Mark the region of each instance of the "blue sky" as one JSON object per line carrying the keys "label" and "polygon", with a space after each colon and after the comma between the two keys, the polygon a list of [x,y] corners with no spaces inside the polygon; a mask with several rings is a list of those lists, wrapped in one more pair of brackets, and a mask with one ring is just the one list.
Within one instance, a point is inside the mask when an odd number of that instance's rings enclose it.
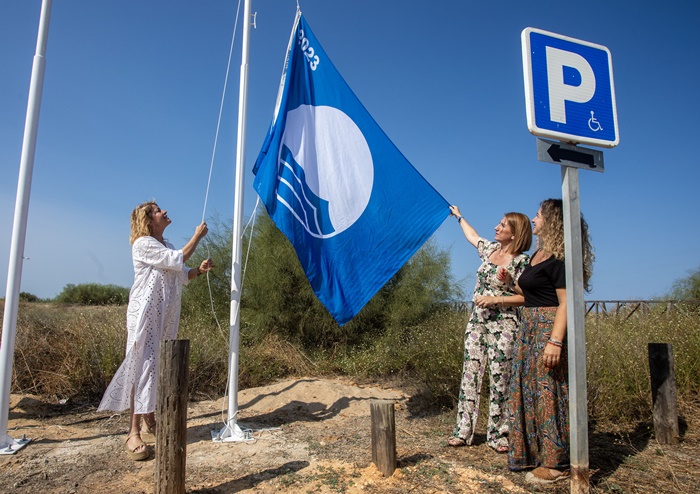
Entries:
{"label": "blue sky", "polygon": [[[537,160],[536,139],[527,131],[520,37],[523,28],[534,27],[603,45],[612,52],[620,138],[619,147],[604,150],[606,173],[580,172],[581,206],[591,229],[597,257],[589,300],[648,298],[667,293],[674,281],[700,265],[700,223],[697,218],[700,159],[696,151],[700,105],[700,30],[700,2],[685,0],[668,5],[644,0],[632,3],[619,0],[478,2],[393,0],[300,0],[301,10],[331,60],[380,126],[409,160],[449,202],[457,205],[481,235],[490,238],[503,213],[512,210],[534,215],[542,198],[562,196],[560,167]],[[129,215],[135,204],[155,198],[173,220],[165,235],[177,245],[182,245],[201,221],[222,90],[238,2],[232,0],[100,1],[53,1],[42,106],[32,186],[21,290],[52,298],[67,284],[95,282],[130,286],[133,278],[129,242]],[[4,296],[32,59],[36,45],[41,0],[10,0],[0,3],[0,296]],[[296,0],[253,0],[258,28],[251,30],[246,160],[245,215],[251,214],[256,200],[251,171],[272,116],[284,56],[296,9]],[[241,19],[235,45],[206,216],[232,217],[240,49]],[[436,232],[437,243],[452,252],[453,273],[471,291],[479,259],[451,217]]]}

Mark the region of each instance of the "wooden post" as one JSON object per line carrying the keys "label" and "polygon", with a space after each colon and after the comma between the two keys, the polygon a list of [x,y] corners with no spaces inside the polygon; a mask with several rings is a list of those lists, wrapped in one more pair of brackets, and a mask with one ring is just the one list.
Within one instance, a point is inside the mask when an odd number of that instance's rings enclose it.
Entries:
{"label": "wooden post", "polygon": [[155,494],[185,494],[185,486],[187,430],[187,413],[190,340],[164,340],[160,343],[157,409],[156,413],[157,427],[155,457]]}
{"label": "wooden post", "polygon": [[657,441],[662,444],[674,444],[678,442],[679,430],[677,407],[677,395],[673,362],[673,352],[671,344],[655,343],[648,343],[648,349],[653,407],[653,422]]}
{"label": "wooden post", "polygon": [[372,461],[385,477],[390,477],[396,469],[396,446],[394,402],[389,400],[373,400],[370,403],[371,421]]}

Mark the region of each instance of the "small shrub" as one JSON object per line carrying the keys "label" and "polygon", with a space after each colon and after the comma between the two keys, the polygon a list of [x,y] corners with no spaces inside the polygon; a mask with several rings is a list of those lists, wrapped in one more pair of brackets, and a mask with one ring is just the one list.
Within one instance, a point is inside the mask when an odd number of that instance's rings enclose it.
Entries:
{"label": "small shrub", "polygon": [[700,266],[694,270],[689,271],[687,277],[679,279],[674,282],[670,296],[670,298],[677,300],[700,300]]}
{"label": "small shrub", "polygon": [[31,302],[36,302],[40,300],[36,295],[26,292],[20,292],[19,297],[19,301],[24,302],[33,303]]}
{"label": "small shrub", "polygon": [[241,363],[239,377],[239,383],[246,387],[255,387],[264,385],[289,376],[307,376],[316,374],[313,362],[300,349],[288,342],[282,340],[276,335],[269,335],[257,345],[243,347],[241,354]]}
{"label": "small shrub", "polygon": [[66,285],[60,294],[53,300],[57,303],[64,304],[87,305],[124,305],[128,303],[129,293],[129,289],[110,284],[105,285],[94,283],[76,285],[70,284]]}

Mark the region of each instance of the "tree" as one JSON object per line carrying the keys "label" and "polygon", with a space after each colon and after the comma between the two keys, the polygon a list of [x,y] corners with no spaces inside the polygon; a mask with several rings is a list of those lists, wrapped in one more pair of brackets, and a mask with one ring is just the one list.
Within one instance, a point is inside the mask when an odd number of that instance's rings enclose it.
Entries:
{"label": "tree", "polygon": [[188,320],[196,320],[200,328],[217,326],[217,321],[227,335],[229,326],[231,279],[231,255],[232,231],[231,227],[222,223],[217,214],[207,220],[209,233],[200,243],[194,254],[187,264],[192,267],[198,266],[204,259],[211,258],[214,264],[214,268],[199,279],[190,281],[183,291],[182,302],[182,323]]}
{"label": "tree", "polygon": [[[290,243],[261,208],[253,228],[247,230],[243,243],[244,278],[242,283],[241,316],[242,338],[252,338],[259,341],[271,333],[306,348],[329,348],[339,345],[355,345],[376,337],[392,327],[405,327],[417,324],[426,319],[446,302],[458,299],[462,293],[451,277],[449,253],[440,249],[431,241],[427,242],[372,299],[355,318],[343,327],[339,326],[314,294]],[[218,319],[228,321],[231,255],[231,230],[217,221],[209,221],[210,232],[197,252],[198,259],[212,256],[217,267],[210,276],[212,282],[212,297]],[[209,289],[203,284],[193,283],[186,290],[183,297],[183,313],[187,316],[205,311],[211,314]]]}
{"label": "tree", "polygon": [[672,288],[671,298],[678,300],[696,299],[700,299],[700,266],[694,270],[689,271],[687,277],[675,281]]}
{"label": "tree", "polygon": [[245,278],[241,308],[243,317],[250,330],[260,339],[270,332],[276,333],[285,339],[303,345],[324,345],[337,338],[338,326],[316,297],[301,267],[293,248],[284,235],[279,231],[266,213],[261,211],[256,220]]}

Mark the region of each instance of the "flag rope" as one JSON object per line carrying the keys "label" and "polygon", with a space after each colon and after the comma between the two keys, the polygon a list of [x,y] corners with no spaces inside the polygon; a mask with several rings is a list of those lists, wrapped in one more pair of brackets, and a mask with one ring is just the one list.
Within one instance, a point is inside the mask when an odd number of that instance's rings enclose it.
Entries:
{"label": "flag rope", "polygon": [[[210,166],[204,201],[202,217],[202,222],[205,221],[209,194],[215,159],[222,116],[231,64],[233,50],[235,46],[235,36],[236,36],[241,3],[241,0],[239,0],[237,8],[226,70],[216,128],[212,152],[210,162]],[[207,283],[209,294],[211,310],[218,328],[224,337],[225,335],[217,316],[215,310],[209,273],[207,270]],[[207,258],[211,256],[208,244],[207,247]]]}
{"label": "flag rope", "polygon": [[203,208],[202,221],[205,220],[209,193],[217,146],[221,120],[230,70],[232,55],[235,43],[235,37],[237,30],[238,20],[241,0],[239,0],[236,15],[232,37],[229,54],[222,94],[218,116],[212,153],[210,163],[210,167]]}

